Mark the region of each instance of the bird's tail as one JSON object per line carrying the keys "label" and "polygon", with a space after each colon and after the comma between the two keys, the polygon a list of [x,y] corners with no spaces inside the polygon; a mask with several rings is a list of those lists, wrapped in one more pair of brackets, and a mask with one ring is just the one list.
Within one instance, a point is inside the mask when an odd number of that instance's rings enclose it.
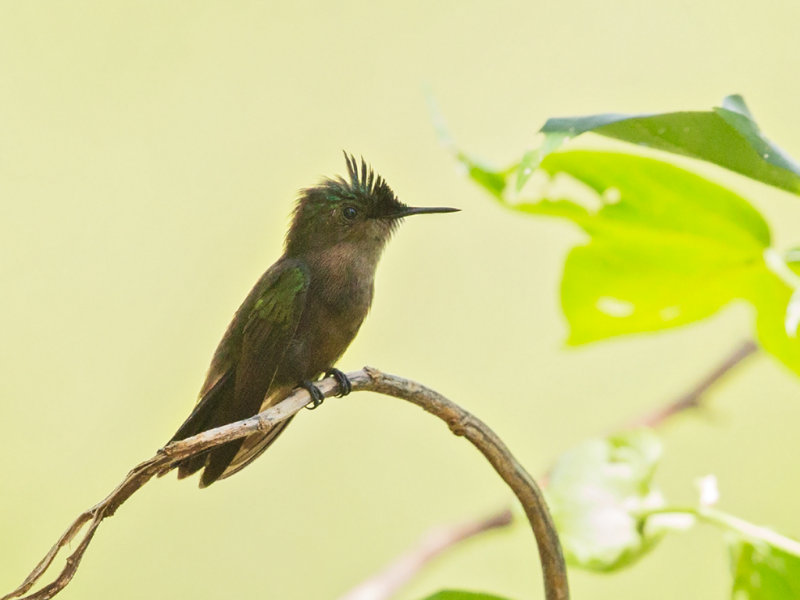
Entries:
{"label": "bird's tail", "polygon": [[[264,452],[279,436],[294,416],[275,424],[265,432],[251,435],[247,437],[229,442],[183,460],[158,473],[160,477],[173,469],[178,468],[178,478],[182,479],[192,475],[201,469],[205,468],[200,481],[200,487],[206,487],[218,479],[224,479],[239,471],[249,464]],[[186,439],[182,437],[169,440]]]}
{"label": "bird's tail", "polygon": [[[161,476],[177,467],[179,480],[189,476],[204,468],[199,487],[206,487],[218,479],[223,479],[237,472],[254,460],[271,445],[292,419],[291,417],[276,424],[264,432],[259,432],[238,440],[234,440],[178,462],[158,474]],[[226,404],[218,398],[232,392],[232,382],[223,377],[200,401],[186,420],[172,437],[169,442],[181,440],[235,420],[219,411],[219,406]],[[268,396],[260,410],[269,406],[274,398]]]}
{"label": "bird's tail", "polygon": [[233,444],[239,442],[237,446],[229,451],[230,460],[226,457],[223,461],[221,452],[219,460],[213,455],[209,460],[200,482],[200,487],[205,487],[217,479],[224,479],[238,472],[257,458],[271,445],[284,430],[295,415],[293,415],[287,419],[275,424],[265,432],[251,435],[245,438],[229,443]]}

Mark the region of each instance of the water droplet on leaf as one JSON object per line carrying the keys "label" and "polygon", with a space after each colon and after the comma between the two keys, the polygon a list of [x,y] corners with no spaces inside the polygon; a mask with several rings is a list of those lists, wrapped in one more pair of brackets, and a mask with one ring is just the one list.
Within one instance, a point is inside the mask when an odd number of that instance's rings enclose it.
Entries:
{"label": "water droplet on leaf", "polygon": [[602,196],[603,201],[608,204],[614,204],[618,203],[621,199],[621,193],[619,189],[615,187],[610,187],[605,189]]}
{"label": "water droplet on leaf", "polygon": [[611,317],[622,318],[632,315],[635,309],[634,304],[625,300],[612,297],[603,296],[598,298],[595,303],[596,308],[600,311]]}

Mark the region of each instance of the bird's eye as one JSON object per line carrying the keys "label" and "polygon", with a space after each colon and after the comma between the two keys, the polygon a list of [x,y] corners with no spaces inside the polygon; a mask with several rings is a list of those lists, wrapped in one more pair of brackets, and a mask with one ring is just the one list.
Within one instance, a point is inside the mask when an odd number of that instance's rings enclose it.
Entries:
{"label": "bird's eye", "polygon": [[342,209],[342,214],[346,220],[354,220],[358,215],[358,211],[355,207],[351,206],[347,206]]}

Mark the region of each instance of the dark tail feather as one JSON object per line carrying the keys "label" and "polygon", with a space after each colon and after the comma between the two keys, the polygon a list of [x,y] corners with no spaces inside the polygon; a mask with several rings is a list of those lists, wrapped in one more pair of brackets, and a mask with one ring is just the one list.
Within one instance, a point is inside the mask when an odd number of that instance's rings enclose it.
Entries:
{"label": "dark tail feather", "polygon": [[[175,434],[171,438],[168,443],[185,439],[194,435],[202,432],[214,426],[208,425],[213,415],[212,404],[201,401]],[[178,478],[181,479],[189,476],[193,474],[203,467],[206,461],[207,453],[204,452],[198,455],[190,457],[177,463],[170,468],[162,471],[158,473],[159,477],[164,475],[174,468],[178,467]]]}
{"label": "dark tail feather", "polygon": [[[224,396],[233,392],[233,379],[227,373],[204,396],[196,405],[192,412],[168,442],[179,441],[220,425],[215,421],[219,420],[218,409],[220,405],[224,405]],[[200,454],[186,459],[173,465],[171,469],[160,472],[158,476],[162,476],[173,468],[178,467],[178,478],[180,479],[190,476],[205,466],[208,453],[204,452]]]}
{"label": "dark tail feather", "polygon": [[[200,454],[187,459],[177,464],[178,470],[178,479],[182,479],[191,476],[199,470],[203,468],[206,462],[208,453],[204,452]],[[166,473],[166,471],[159,474],[162,475]]]}
{"label": "dark tail feather", "polygon": [[221,406],[225,407],[225,397],[232,394],[234,390],[233,386],[234,381],[230,371],[216,382],[212,388],[204,394],[202,398],[196,405],[188,417],[168,442],[182,440],[202,432],[214,426],[215,418]]}
{"label": "dark tail feather", "polygon": [[[205,466],[200,483],[200,487],[206,487],[217,480],[229,477],[249,464],[259,456],[275,441],[295,415],[276,424],[264,433],[255,434],[239,440],[232,441],[210,451],[205,455],[198,457]],[[196,471],[198,466],[192,473]]]}
{"label": "dark tail feather", "polygon": [[202,457],[202,462],[205,467],[199,484],[201,488],[206,487],[218,479],[233,460],[244,442],[244,438],[232,441],[215,448]]}
{"label": "dark tail feather", "polygon": [[[260,455],[273,442],[289,423],[291,416],[262,433],[254,434],[242,439],[232,441],[181,461],[172,466],[169,470],[177,467],[179,479],[190,476],[204,468],[199,487],[206,487],[218,479],[223,479],[242,469]],[[212,428],[232,422],[250,415],[239,416],[230,412],[231,400],[234,390],[234,378],[227,373],[203,397],[186,420],[170,440],[170,442],[184,439]],[[253,414],[258,411],[256,406]],[[169,471],[165,470],[159,476]]]}

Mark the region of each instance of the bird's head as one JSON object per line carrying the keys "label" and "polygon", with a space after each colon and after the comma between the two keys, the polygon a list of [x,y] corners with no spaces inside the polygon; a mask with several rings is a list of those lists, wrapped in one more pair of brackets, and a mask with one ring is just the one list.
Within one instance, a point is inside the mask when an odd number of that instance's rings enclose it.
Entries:
{"label": "bird's head", "polygon": [[319,185],[302,191],[294,212],[293,221],[286,238],[286,250],[288,255],[296,255],[345,243],[353,243],[368,249],[381,250],[403,217],[416,214],[454,212],[458,210],[453,208],[410,207],[400,202],[383,178],[375,173],[362,158],[360,168],[354,157],[345,153],[349,178],[324,179]]}

